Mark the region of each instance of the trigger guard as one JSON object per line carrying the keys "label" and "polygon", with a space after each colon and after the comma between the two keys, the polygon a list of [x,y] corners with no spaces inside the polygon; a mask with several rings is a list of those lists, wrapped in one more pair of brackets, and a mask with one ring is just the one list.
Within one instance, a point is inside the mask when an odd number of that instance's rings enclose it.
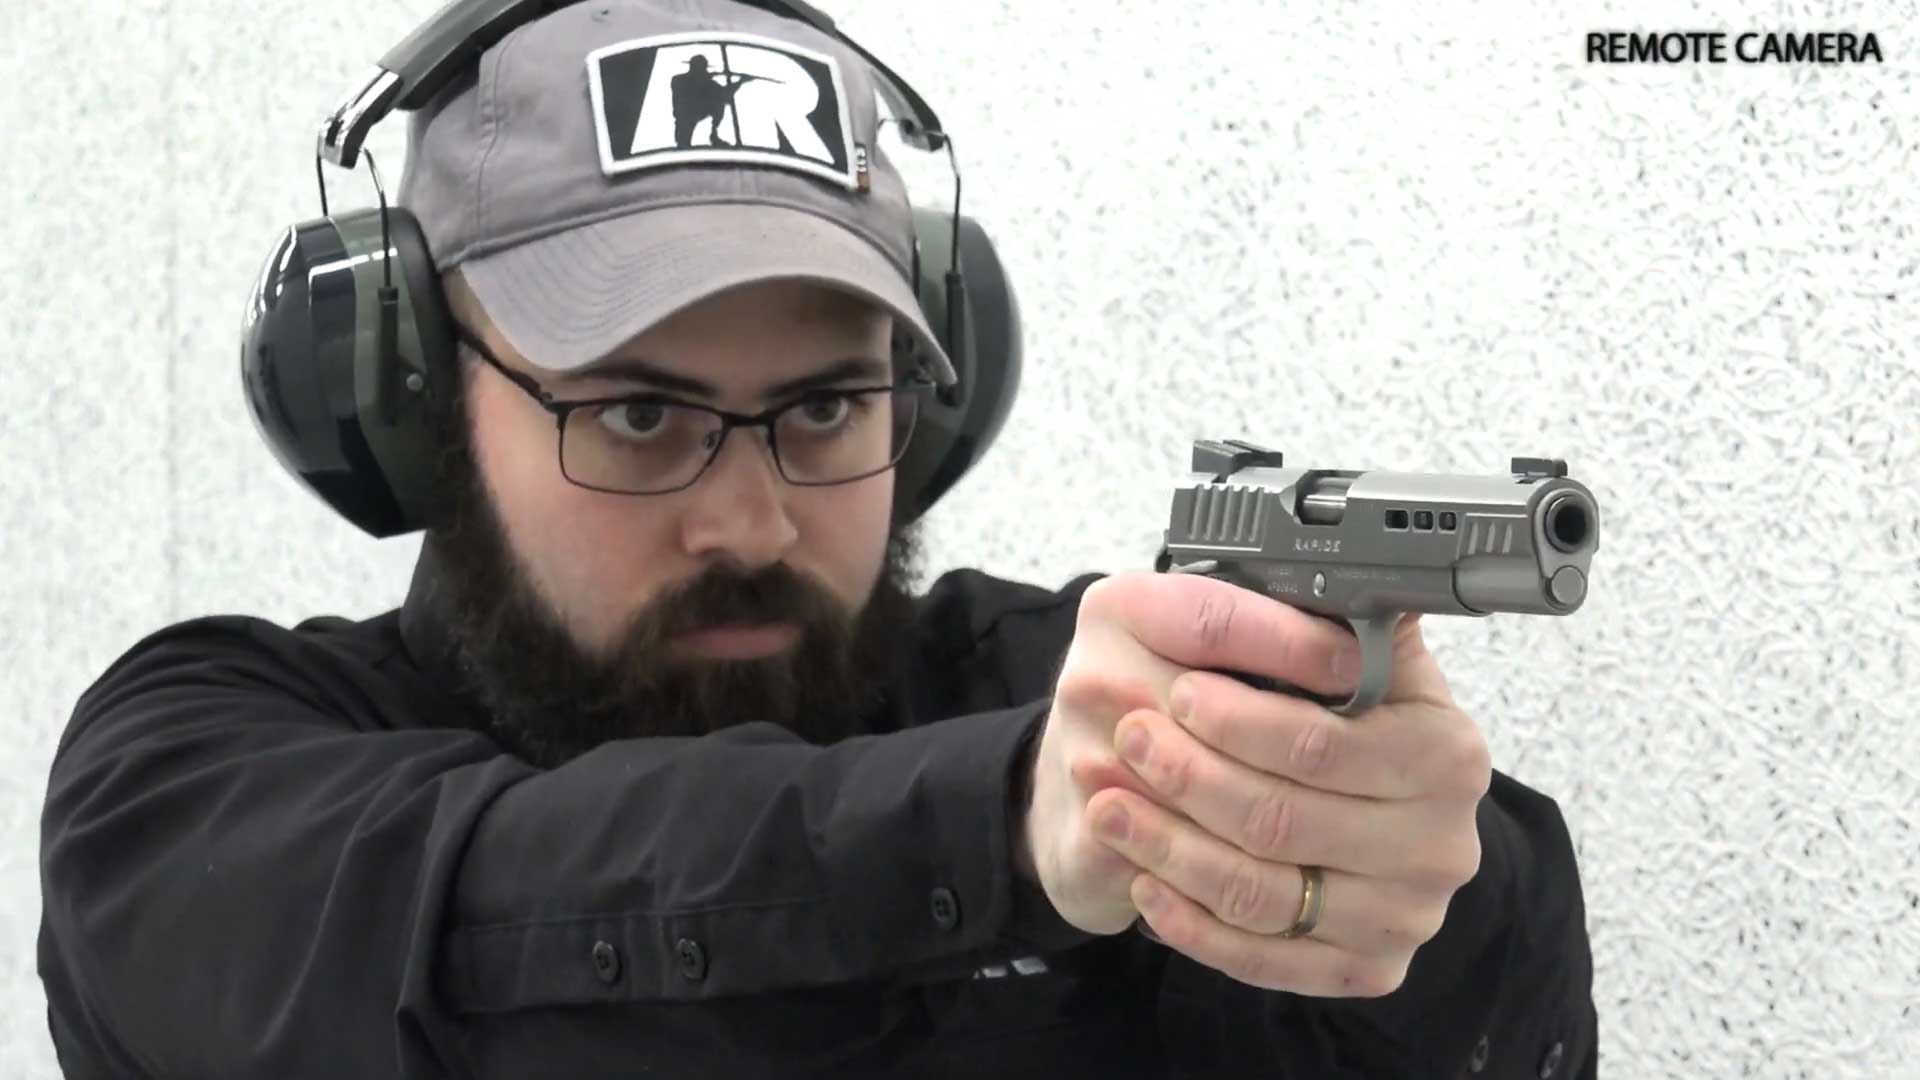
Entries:
{"label": "trigger guard", "polygon": [[1339,697],[1315,693],[1268,676],[1242,672],[1220,672],[1262,691],[1280,693],[1313,702],[1339,715],[1350,718],[1375,706],[1383,700],[1391,684],[1392,638],[1402,614],[1395,613],[1376,619],[1352,621],[1351,626],[1362,649],[1362,672],[1354,693],[1343,702]]}
{"label": "trigger guard", "polygon": [[1362,670],[1356,690],[1348,700],[1340,704],[1327,706],[1336,714],[1351,717],[1372,708],[1383,700],[1391,684],[1393,639],[1403,613],[1395,612],[1374,618],[1349,620],[1361,648]]}
{"label": "trigger guard", "polygon": [[[1352,717],[1373,707],[1383,700],[1391,684],[1391,665],[1394,634],[1404,612],[1390,612],[1379,617],[1347,620],[1361,647],[1362,671],[1354,693],[1343,702],[1334,696],[1316,694],[1271,677],[1242,672],[1222,672],[1257,689],[1303,698],[1327,708],[1338,715]],[[1155,566],[1156,572],[1192,573],[1244,587],[1231,573],[1221,570],[1218,562],[1213,560],[1177,567],[1173,566],[1164,548]]]}

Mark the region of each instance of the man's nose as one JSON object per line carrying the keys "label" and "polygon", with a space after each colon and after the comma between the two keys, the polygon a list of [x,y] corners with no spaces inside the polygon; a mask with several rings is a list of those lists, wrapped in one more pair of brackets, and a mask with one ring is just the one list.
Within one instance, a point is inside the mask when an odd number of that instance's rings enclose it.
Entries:
{"label": "man's nose", "polygon": [[689,491],[690,500],[683,517],[683,543],[688,553],[700,557],[724,555],[750,568],[776,563],[788,553],[797,539],[797,529],[787,513],[784,500],[789,487],[779,474],[766,438],[758,430],[730,431],[714,461]]}

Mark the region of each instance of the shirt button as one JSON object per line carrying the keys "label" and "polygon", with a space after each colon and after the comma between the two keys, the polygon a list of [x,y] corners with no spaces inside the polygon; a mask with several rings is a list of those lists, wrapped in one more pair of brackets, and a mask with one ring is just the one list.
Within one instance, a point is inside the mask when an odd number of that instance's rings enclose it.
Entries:
{"label": "shirt button", "polygon": [[597,975],[603,983],[611,984],[619,979],[621,971],[621,960],[618,950],[607,941],[601,940],[594,945],[591,953],[593,965]]}
{"label": "shirt button", "polygon": [[1490,1053],[1490,1043],[1488,1037],[1483,1035],[1473,1049],[1469,1065],[1470,1071],[1477,1074],[1483,1072],[1487,1065]]}
{"label": "shirt button", "polygon": [[676,942],[676,952],[680,973],[689,980],[698,981],[703,979],[708,969],[707,959],[700,944],[692,939],[682,938]]}
{"label": "shirt button", "polygon": [[1540,1063],[1538,1074],[1540,1080],[1547,1080],[1554,1075],[1562,1059],[1564,1048],[1562,1042],[1555,1042]]}
{"label": "shirt button", "polygon": [[931,894],[931,911],[936,925],[943,930],[952,930],[958,925],[960,917],[958,899],[952,890],[944,887],[934,888]]}

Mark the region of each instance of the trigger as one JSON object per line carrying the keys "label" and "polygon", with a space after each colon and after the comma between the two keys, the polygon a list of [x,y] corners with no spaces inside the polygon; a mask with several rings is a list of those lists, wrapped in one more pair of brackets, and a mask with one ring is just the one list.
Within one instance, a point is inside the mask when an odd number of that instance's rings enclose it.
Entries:
{"label": "trigger", "polygon": [[1350,717],[1371,708],[1383,699],[1391,683],[1392,657],[1394,633],[1404,613],[1394,612],[1377,618],[1349,620],[1361,648],[1362,669],[1356,691],[1346,702],[1328,707],[1337,714]]}

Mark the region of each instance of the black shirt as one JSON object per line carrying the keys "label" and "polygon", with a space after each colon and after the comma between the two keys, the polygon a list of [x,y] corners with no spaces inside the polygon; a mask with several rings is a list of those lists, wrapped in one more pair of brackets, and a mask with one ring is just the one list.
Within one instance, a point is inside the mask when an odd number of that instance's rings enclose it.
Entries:
{"label": "black shirt", "polygon": [[1597,1060],[1590,952],[1574,853],[1555,802],[1497,772],[1479,813],[1483,862],[1396,992],[1380,999],[1313,999],[1242,985],[1137,934],[1089,935],[1064,922],[1010,867],[1016,764],[1042,719],[1087,576],[1055,592],[955,570],[921,600],[907,673],[869,735],[817,747],[768,722],[743,722],[709,736],[615,740],[548,771],[506,753],[433,670],[433,625],[414,590],[404,608],[361,622],[319,617],[289,629],[246,617],[197,618],[137,643],[83,694],[55,754],[42,824],[43,914],[38,957],[54,1044],[67,1077],[91,1077],[991,1077],[1593,1077]]}

